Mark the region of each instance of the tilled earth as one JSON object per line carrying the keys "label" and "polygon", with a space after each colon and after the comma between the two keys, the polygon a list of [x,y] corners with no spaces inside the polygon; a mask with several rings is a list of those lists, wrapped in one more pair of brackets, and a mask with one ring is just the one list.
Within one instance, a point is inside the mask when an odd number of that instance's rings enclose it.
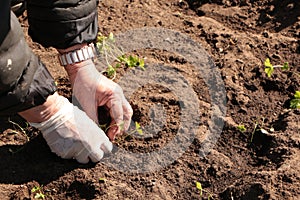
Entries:
{"label": "tilled earth", "polygon": [[[72,160],[64,160],[51,153],[41,134],[16,116],[9,119],[19,125],[6,121],[1,121],[0,157],[2,161],[0,165],[0,199],[35,199],[36,194],[40,192],[44,194],[46,199],[206,199],[210,198],[227,200],[245,199],[300,199],[300,110],[290,109],[289,104],[296,90],[300,90],[300,2],[296,0],[264,0],[260,1],[244,0],[206,0],[202,1],[182,0],[102,0],[99,4],[99,31],[106,35],[112,32],[116,35],[140,28],[151,27],[178,32],[201,45],[212,58],[225,87],[226,111],[221,109],[225,116],[219,118],[220,122],[224,121],[224,127],[208,155],[203,156],[203,141],[209,137],[208,131],[212,120],[211,116],[214,109],[212,98],[224,94],[219,91],[212,91],[205,79],[205,71],[196,70],[193,62],[181,55],[161,49],[150,48],[137,50],[130,52],[144,58],[149,71],[155,65],[164,66],[180,75],[186,82],[175,81],[182,85],[187,84],[193,92],[182,90],[176,94],[169,88],[153,82],[140,87],[128,98],[134,110],[133,120],[148,128],[144,133],[147,137],[128,137],[117,140],[114,152],[114,162],[131,171],[123,171],[115,168],[109,157],[105,157],[101,163],[82,165]],[[30,46],[48,67],[57,82],[59,93],[71,99],[71,91],[69,82],[65,72],[56,59],[56,51],[52,48],[45,49],[40,45],[32,42],[27,35],[28,22],[25,14],[19,18]],[[159,151],[173,141],[177,134],[182,135],[169,150],[169,156],[175,160],[159,170],[155,168],[156,157],[151,152]],[[264,71],[264,60],[269,57],[272,63],[278,65],[288,62],[291,69],[284,71],[276,68],[271,78],[267,77]],[[190,135],[190,130],[181,129],[184,123],[196,121],[195,126],[189,128],[195,132],[194,138],[184,152],[177,152]],[[128,159],[121,150],[138,154],[153,155],[152,160]],[[184,108],[195,104],[194,110],[199,110],[199,116],[188,116],[182,120]],[[118,70],[116,81],[131,70],[125,67]],[[197,97],[195,103],[189,98],[185,102],[179,97],[193,97]],[[201,183],[203,189],[202,196],[196,186],[196,182]],[[237,125],[244,125],[246,129],[243,133],[237,129]],[[132,82],[140,82],[137,70]],[[32,192],[33,187],[40,187],[42,191]],[[155,125],[159,125],[160,129],[154,135]],[[163,76],[166,80],[174,81],[173,77]],[[158,76],[162,75],[164,71],[158,71]],[[123,86],[125,93],[128,88]],[[125,41],[129,44],[135,41]]]}

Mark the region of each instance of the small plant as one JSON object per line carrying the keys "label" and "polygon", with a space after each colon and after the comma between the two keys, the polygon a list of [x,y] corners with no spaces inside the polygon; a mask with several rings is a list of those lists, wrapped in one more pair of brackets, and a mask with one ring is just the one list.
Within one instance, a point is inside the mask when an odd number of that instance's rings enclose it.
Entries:
{"label": "small plant", "polygon": [[[138,133],[139,135],[143,135],[143,130],[141,129],[141,125],[137,122],[134,123],[134,128],[130,129],[118,138],[116,142],[118,143],[119,142],[127,139],[131,139],[133,134]],[[121,130],[124,129],[123,126],[121,126]]]}
{"label": "small plant", "polygon": [[[138,122],[134,122],[134,126],[135,126],[134,128],[130,129],[122,135],[120,136],[116,142],[122,141],[128,138],[132,138],[132,136],[134,133],[138,133],[139,135],[143,135],[143,131],[140,124]],[[116,126],[120,126],[118,127],[122,130],[124,130],[124,123],[123,123],[119,125],[115,124],[109,126],[106,124],[104,124],[100,125],[100,128],[106,133],[109,129],[110,128]]]}
{"label": "small plant", "polygon": [[36,193],[35,194],[34,198],[37,199],[45,199],[46,196],[43,192],[42,185],[41,187],[39,186],[34,186],[31,190],[32,193]]}
{"label": "small plant", "polygon": [[133,56],[131,55],[127,56],[123,55],[118,57],[118,61],[122,63],[125,63],[126,66],[131,68],[135,67],[139,67],[143,70],[145,70],[144,65],[144,60],[138,57],[139,56]]}
{"label": "small plant", "polygon": [[[20,125],[18,123],[14,122],[9,119],[8,118],[8,122],[12,124],[13,125],[15,129],[19,129],[22,134],[26,137],[27,143],[30,139],[30,138],[27,134],[25,129],[29,127],[27,126],[29,126],[27,122],[26,123],[26,127],[24,128]],[[12,130],[12,133],[20,133],[16,130]]]}
{"label": "small plant", "polygon": [[237,128],[240,132],[245,132],[247,130],[245,126],[242,124],[240,125],[238,125]]}
{"label": "small plant", "polygon": [[[139,67],[143,70],[145,69],[144,66],[144,60],[140,58],[137,56],[131,56],[133,55],[126,56],[122,49],[117,47],[114,43],[115,43],[115,39],[112,33],[109,34],[109,36],[105,36],[100,33],[99,33],[97,37],[96,44],[97,49],[100,54],[104,55],[106,63],[107,63],[107,68],[101,73],[105,73],[107,77],[113,79],[115,78],[117,69],[123,64],[127,67],[131,68],[135,67]],[[113,59],[116,63],[117,64],[113,65],[109,62],[109,59]]]}
{"label": "small plant", "polygon": [[263,127],[265,127],[264,122],[265,122],[265,118],[263,116],[261,120],[256,120],[254,123],[254,127],[252,132],[251,135],[250,143],[254,142],[253,141],[254,135],[257,131],[259,131],[263,134],[271,134],[268,132],[273,132],[274,130],[274,129],[272,126],[269,130],[269,131],[265,128]]}
{"label": "small plant", "polygon": [[135,122],[135,130],[134,131],[141,135],[143,135],[143,130],[141,128],[140,124],[137,122]]}
{"label": "small plant", "polygon": [[296,91],[294,95],[294,100],[293,98],[290,102],[290,108],[295,109],[299,109],[300,107],[300,91]]}
{"label": "small plant", "polygon": [[266,70],[264,70],[268,77],[270,78],[272,75],[274,71],[274,68],[280,68],[282,70],[287,70],[289,69],[289,65],[288,62],[286,62],[282,65],[272,65],[269,58],[267,58],[264,63],[265,69]]}
{"label": "small plant", "polygon": [[[137,122],[135,122],[135,129],[133,129],[126,133],[130,135],[135,133],[136,132],[141,135],[143,135],[143,130],[142,132],[141,125]],[[102,124],[104,125],[100,125],[100,128],[104,130],[104,132],[107,132],[109,129],[110,128],[114,126],[117,126],[117,124],[111,125],[112,126],[107,126],[107,124]],[[122,124],[118,125],[121,130],[124,130],[124,123],[120,123]]]}
{"label": "small plant", "polygon": [[200,196],[203,197],[203,193],[207,193],[208,195],[208,200],[213,199],[213,194],[212,194],[207,190],[203,189],[202,184],[200,182],[196,182],[196,187],[199,191],[200,192]]}
{"label": "small plant", "polygon": [[[22,127],[22,126],[15,122],[10,120],[10,119],[9,117],[8,122],[12,124],[15,130],[11,130],[11,133],[18,134],[21,132],[25,137],[27,142],[29,142],[30,138],[27,133],[26,130],[29,126],[29,125],[26,121],[26,127]],[[24,145],[20,147],[19,147],[14,150],[13,148],[9,148],[9,152],[11,152],[13,154],[17,153],[24,149],[25,147],[25,145]]]}

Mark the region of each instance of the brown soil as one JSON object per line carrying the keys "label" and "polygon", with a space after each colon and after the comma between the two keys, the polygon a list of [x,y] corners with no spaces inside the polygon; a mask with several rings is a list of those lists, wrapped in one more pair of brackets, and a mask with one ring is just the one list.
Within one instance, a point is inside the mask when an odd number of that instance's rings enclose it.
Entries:
{"label": "brown soil", "polygon": [[[159,63],[169,66],[185,77],[198,97],[201,116],[197,127],[196,136],[187,150],[174,162],[160,170],[146,173],[128,173],[119,171],[105,164],[105,160],[96,164],[81,165],[71,160],[63,160],[51,153],[41,134],[17,117],[11,119],[24,128],[24,133],[20,128],[5,121],[1,122],[0,156],[2,160],[0,166],[0,199],[34,199],[35,193],[30,190],[35,186],[40,186],[48,199],[208,199],[210,193],[214,199],[234,200],[239,199],[300,199],[300,111],[289,109],[289,103],[296,90],[300,90],[300,2],[296,0],[263,0],[259,1],[247,0],[206,0],[202,1],[182,0],[102,0],[99,5],[99,19],[100,31],[105,34],[112,32],[116,35],[132,29],[144,27],[157,27],[166,28],[183,33],[202,45],[211,56],[219,70],[225,85],[227,99],[225,123],[222,133],[216,144],[206,157],[200,156],[200,149],[208,126],[211,102],[208,89],[200,74],[183,58],[171,52],[154,49],[139,50],[134,53],[146,58],[146,63]],[[153,105],[158,103],[166,113],[166,119],[159,133],[146,139],[130,138],[117,142],[117,147],[133,152],[152,152],[165,146],[176,134],[180,126],[180,100],[169,89],[156,84],[150,84],[139,89],[129,98],[134,111],[134,120],[140,122],[143,126],[149,124],[149,114]],[[57,62],[55,49],[50,48],[46,49],[35,43],[26,35],[28,41],[35,53],[41,57],[57,81],[60,94],[71,97],[71,90],[66,74]],[[291,67],[288,71],[275,70],[274,74],[270,79],[264,74],[263,62],[268,56],[274,64],[281,64],[287,61]],[[255,121],[260,121],[260,128],[268,130],[273,127],[274,131],[267,134],[256,131],[251,143],[251,138]],[[28,27],[25,13],[20,19],[25,35]],[[200,182],[204,190],[202,198],[195,182]],[[239,132],[236,127],[241,123],[248,129],[244,132]],[[125,73],[121,68],[117,80]],[[123,163],[130,166],[132,163]]]}

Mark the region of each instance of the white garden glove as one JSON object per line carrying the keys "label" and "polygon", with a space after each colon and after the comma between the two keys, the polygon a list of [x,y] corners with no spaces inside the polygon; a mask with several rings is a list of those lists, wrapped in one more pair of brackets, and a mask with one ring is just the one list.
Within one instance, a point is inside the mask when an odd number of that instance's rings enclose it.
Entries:
{"label": "white garden glove", "polygon": [[[41,112],[35,112],[39,115],[38,113],[48,112],[52,110],[59,110],[45,121],[38,123],[28,122],[34,127],[39,129],[44,137],[52,152],[56,153],[59,156],[67,159],[74,158],[81,163],[88,163],[89,159],[94,162],[98,162],[103,156],[104,152],[110,152],[112,149],[112,144],[101,129],[82,111],[72,104],[65,98],[56,94],[52,95],[52,104]],[[22,117],[29,118],[28,113]],[[35,113],[31,109],[31,114]],[[20,113],[21,117],[24,113]]]}
{"label": "white garden glove", "polygon": [[117,134],[121,134],[129,128],[130,123],[133,111],[130,105],[124,96],[122,88],[116,83],[102,75],[100,72],[98,72],[92,60],[87,60],[82,62],[74,64],[70,66],[66,66],[65,68],[69,76],[72,86],[73,90],[73,94],[76,98],[82,108],[87,114],[91,119],[98,123],[98,107],[105,106],[109,113],[112,120],[109,126],[108,137],[113,141]]}

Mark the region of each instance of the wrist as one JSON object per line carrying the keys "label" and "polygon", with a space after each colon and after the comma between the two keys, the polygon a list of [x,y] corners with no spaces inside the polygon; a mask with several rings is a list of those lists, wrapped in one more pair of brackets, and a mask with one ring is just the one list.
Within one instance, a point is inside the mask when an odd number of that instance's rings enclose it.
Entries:
{"label": "wrist", "polygon": [[53,95],[48,96],[48,97],[45,103],[43,104],[29,109],[18,113],[19,115],[29,122],[34,123],[39,123],[43,122],[47,120],[52,116],[59,110],[61,106],[60,101],[58,101],[59,97],[58,93],[54,93]]}
{"label": "wrist", "polygon": [[94,66],[94,62],[90,59],[88,60],[86,60],[81,62],[68,65],[64,66],[65,69],[71,82],[72,85],[73,83],[73,82],[75,79],[77,75],[80,70],[85,70],[85,68],[89,68],[90,66]]}

